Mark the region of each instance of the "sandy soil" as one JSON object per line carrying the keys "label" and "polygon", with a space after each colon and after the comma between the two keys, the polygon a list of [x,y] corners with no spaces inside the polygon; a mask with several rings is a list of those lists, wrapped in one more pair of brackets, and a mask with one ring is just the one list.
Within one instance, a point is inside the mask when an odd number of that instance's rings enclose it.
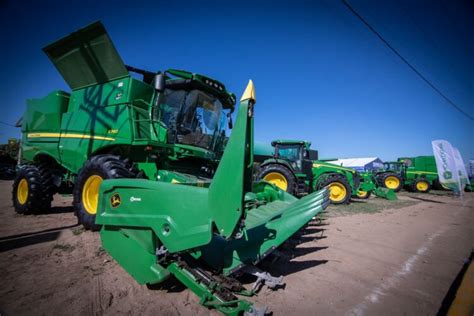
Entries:
{"label": "sandy soil", "polygon": [[[346,206],[330,207],[327,219],[321,223],[313,222],[281,250],[285,257],[271,264],[263,263],[273,275],[283,275],[287,288],[274,291],[263,289],[258,296],[250,299],[258,306],[267,305],[275,315],[328,314],[341,315],[432,315],[436,313],[453,280],[474,247],[474,194],[467,194],[462,201],[442,193],[425,195],[403,193],[399,201],[391,202],[375,199]],[[216,311],[210,311],[200,306],[197,297],[182,286],[171,280],[158,289],[151,290],[139,285],[114,262],[101,248],[98,234],[84,231],[78,226],[72,210],[70,197],[55,196],[54,206],[48,214],[29,216],[16,215],[11,206],[11,181],[0,181],[0,315],[100,315],[104,314],[217,315]],[[252,280],[247,278],[243,281],[250,288]]]}

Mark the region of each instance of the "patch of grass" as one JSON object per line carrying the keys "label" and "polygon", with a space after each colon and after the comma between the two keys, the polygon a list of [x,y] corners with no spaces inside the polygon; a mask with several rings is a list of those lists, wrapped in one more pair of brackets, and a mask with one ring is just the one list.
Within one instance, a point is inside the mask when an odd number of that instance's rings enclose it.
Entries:
{"label": "patch of grass", "polygon": [[85,231],[83,226],[81,226],[79,227],[73,228],[72,231],[73,235],[77,235],[76,236],[81,234]]}
{"label": "patch of grass", "polygon": [[382,212],[383,210],[392,209],[399,209],[405,207],[414,205],[420,202],[419,201],[404,199],[400,199],[392,201],[387,200],[379,198],[374,198],[367,200],[354,200],[348,205],[330,205],[328,208],[328,212],[327,216],[331,217],[344,216],[356,214],[366,213],[370,214]]}
{"label": "patch of grass", "polygon": [[66,252],[72,252],[75,248],[76,247],[72,245],[65,243],[67,244],[55,244],[53,247],[53,249],[55,249]]}

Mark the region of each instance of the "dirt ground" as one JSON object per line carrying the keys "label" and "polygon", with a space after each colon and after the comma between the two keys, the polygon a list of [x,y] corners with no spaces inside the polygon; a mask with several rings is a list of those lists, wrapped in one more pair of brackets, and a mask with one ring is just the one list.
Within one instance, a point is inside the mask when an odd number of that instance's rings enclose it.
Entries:
{"label": "dirt ground", "polygon": [[[436,314],[446,293],[474,246],[474,194],[468,192],[462,200],[448,195],[444,191],[426,195],[402,193],[398,201],[389,201],[373,198],[346,206],[330,206],[324,222],[312,222],[282,249],[284,257],[273,263],[264,265],[275,276],[283,275],[287,287],[274,291],[263,289],[257,296],[249,299],[257,306],[267,306],[276,315],[431,315]],[[99,234],[81,230],[72,212],[71,197],[55,196],[54,206],[48,214],[29,216],[16,215],[11,206],[11,181],[0,181],[0,315],[112,315],[116,314],[203,315],[218,315],[200,306],[195,295],[171,279],[159,289],[152,290],[139,285],[100,248]],[[251,287],[251,279],[246,278],[245,285]]]}

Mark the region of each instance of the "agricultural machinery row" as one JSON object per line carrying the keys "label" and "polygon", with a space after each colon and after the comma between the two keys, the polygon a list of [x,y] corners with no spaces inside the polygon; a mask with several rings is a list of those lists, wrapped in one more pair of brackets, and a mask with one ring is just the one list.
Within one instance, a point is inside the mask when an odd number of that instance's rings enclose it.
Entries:
{"label": "agricultural machinery row", "polygon": [[172,275],[200,297],[200,304],[229,315],[263,315],[266,309],[257,307],[241,297],[254,295],[254,289],[246,290],[237,279],[243,273],[254,274],[257,283],[277,288],[283,280],[258,269],[257,265],[304,226],[323,213],[329,203],[346,204],[353,198],[367,198],[372,194],[389,199],[396,199],[396,192],[404,185],[420,192],[428,192],[435,180],[435,172],[413,173],[412,168],[420,162],[415,158],[410,166],[407,159],[387,164],[384,171],[367,174],[320,160],[309,142],[294,140],[276,140],[267,148],[254,147],[254,117],[258,111],[253,82],[249,82],[240,100],[234,125],[232,117],[238,99],[221,82],[209,77],[181,70],[150,71],[125,65],[102,24],[96,22],[45,47],[45,52],[69,86],[72,92],[56,90],[43,98],[28,100],[21,128],[22,135],[20,164],[13,185],[12,200],[17,214],[31,214],[49,209],[55,193],[72,193],[74,210],[79,222],[87,229],[100,231],[103,248],[140,284],[152,285],[162,283]]}

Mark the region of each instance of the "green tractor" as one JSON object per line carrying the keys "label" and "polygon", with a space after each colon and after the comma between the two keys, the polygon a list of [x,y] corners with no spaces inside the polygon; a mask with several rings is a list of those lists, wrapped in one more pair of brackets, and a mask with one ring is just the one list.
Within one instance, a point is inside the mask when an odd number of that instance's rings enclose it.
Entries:
{"label": "green tractor", "polygon": [[373,173],[376,182],[379,186],[394,190],[395,192],[399,192],[403,187],[403,181],[405,172],[404,171],[405,167],[403,163],[398,161],[396,162],[383,162],[383,170],[378,170]]}
{"label": "green tractor", "polygon": [[387,188],[392,189],[397,192],[404,188],[409,191],[413,192],[428,193],[431,188],[441,189],[438,176],[436,164],[434,156],[420,156],[416,157],[409,157],[400,158],[395,162],[384,162],[384,169],[375,173],[374,176],[378,184]]}
{"label": "green tractor", "polygon": [[323,161],[318,160],[318,151],[310,149],[311,143],[306,141],[292,140],[276,140],[271,143],[271,147],[261,144],[255,147],[256,174],[255,175],[256,180],[264,180],[277,186],[281,189],[291,194],[300,197],[328,186],[330,193],[330,199],[332,204],[344,204],[350,202],[351,196],[363,199],[368,198],[375,187],[370,183],[370,179],[362,179],[357,171]]}
{"label": "green tractor", "polygon": [[[43,99],[29,101],[22,125],[22,167],[13,184],[13,203],[18,213],[37,212],[50,207],[54,192],[73,190],[74,207],[79,220],[86,228],[99,229],[103,247],[139,284],[153,285],[163,282],[172,275],[200,297],[200,304],[230,315],[261,315],[266,311],[235,295],[252,295],[260,283],[277,288],[283,280],[258,269],[255,265],[268,256],[302,227],[322,212],[329,203],[328,190],[323,189],[298,199],[269,183],[253,181],[253,125],[255,93],[251,80],[241,99],[235,124],[229,139],[225,135],[225,127],[230,121],[228,114],[235,109],[235,96],[216,80],[189,72],[172,70],[154,73],[124,66],[102,24],[97,22],[46,47],[46,52],[70,86],[73,92],[55,91]],[[246,290],[235,277],[247,272],[257,277],[254,289]],[[143,77],[142,81],[132,77],[130,71],[139,72]]]}

